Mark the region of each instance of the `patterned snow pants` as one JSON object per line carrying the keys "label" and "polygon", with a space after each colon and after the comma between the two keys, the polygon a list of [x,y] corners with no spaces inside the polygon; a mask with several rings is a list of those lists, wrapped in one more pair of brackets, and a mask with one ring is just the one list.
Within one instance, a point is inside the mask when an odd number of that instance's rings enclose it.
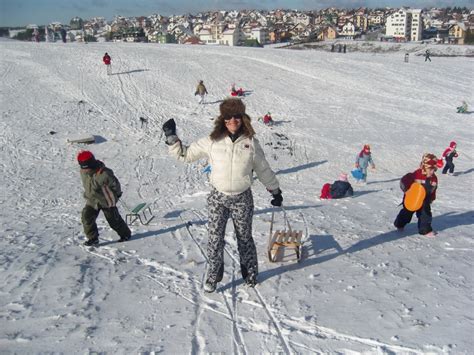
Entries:
{"label": "patterned snow pants", "polygon": [[254,207],[253,198],[251,188],[240,194],[232,196],[226,195],[213,189],[208,196],[208,210],[209,218],[208,229],[209,237],[207,251],[209,263],[207,271],[206,282],[214,285],[222,279],[224,268],[224,239],[226,226],[228,218],[231,217],[233,221],[240,259],[240,263],[242,276],[246,282],[255,284],[258,272],[257,252],[252,235],[252,223]]}

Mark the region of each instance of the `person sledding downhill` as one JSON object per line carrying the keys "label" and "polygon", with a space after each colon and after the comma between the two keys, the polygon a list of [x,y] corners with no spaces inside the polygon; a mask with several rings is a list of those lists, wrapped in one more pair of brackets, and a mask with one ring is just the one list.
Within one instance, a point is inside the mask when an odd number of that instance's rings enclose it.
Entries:
{"label": "person sledding downhill", "polygon": [[200,80],[196,88],[196,90],[194,96],[199,95],[199,104],[205,103],[204,102],[204,97],[207,93],[208,94],[207,90],[203,82],[203,80]]}
{"label": "person sledding downhill", "polygon": [[[400,181],[400,187],[405,194],[402,203],[403,203],[403,207],[396,218],[394,225],[399,231],[403,231],[404,227],[410,222],[415,212],[418,219],[418,230],[419,234],[429,237],[434,237],[437,233],[433,230],[431,225],[432,221],[431,204],[436,198],[436,192],[438,185],[438,180],[435,174],[438,164],[438,158],[433,154],[428,153],[423,155],[421,164],[419,169],[411,173],[406,174]],[[407,194],[414,183],[419,183],[424,188],[425,196],[421,202],[421,206],[415,210],[410,210],[407,204]]]}
{"label": "person sledding downhill", "polygon": [[356,156],[355,165],[357,169],[361,170],[362,174],[362,178],[356,182],[361,182],[365,184],[367,180],[367,169],[370,163],[372,169],[375,169],[375,165],[372,159],[371,150],[371,148],[369,144],[365,144],[362,149],[360,153]]}
{"label": "person sledding downhill", "polygon": [[103,62],[106,66],[107,70],[107,75],[110,75],[111,73],[111,59],[110,55],[106,52],[103,57]]}
{"label": "person sledding downhill", "polygon": [[83,245],[90,246],[98,245],[99,241],[98,237],[99,235],[96,220],[102,210],[111,228],[118,233],[120,237],[119,242],[123,242],[129,240],[131,236],[131,231],[120,215],[116,203],[122,194],[120,183],[111,169],[105,167],[104,163],[95,159],[94,155],[89,151],[81,151],[77,157],[78,162],[81,168],[80,171],[81,178],[84,189],[84,197],[86,200],[86,204],[82,211],[82,223],[87,240]]}
{"label": "person sledding downhill", "polygon": [[244,92],[242,88],[239,88],[238,91],[235,87],[235,83],[233,83],[231,87],[231,96],[236,97],[240,97],[244,96]]}
{"label": "person sledding downhill", "polygon": [[453,159],[458,157],[458,154],[456,150],[457,145],[455,141],[451,141],[453,142],[450,142],[450,146],[443,152],[442,156],[446,161],[446,163],[442,171],[442,175],[448,173],[448,175],[453,175],[455,166],[453,162]]}
{"label": "person sledding downhill", "polygon": [[268,112],[262,117],[264,118],[260,117],[259,116],[258,121],[262,121],[265,125],[270,126],[272,126],[274,123],[270,112]]}
{"label": "person sledding downhill", "polygon": [[179,160],[185,162],[192,162],[206,157],[212,167],[210,173],[209,180],[212,187],[207,199],[208,207],[208,232],[209,236],[207,249],[208,263],[204,288],[205,292],[214,292],[217,284],[223,279],[224,265],[224,241],[227,218],[232,217],[240,259],[240,265],[242,276],[248,286],[253,287],[257,284],[258,266],[256,249],[252,235],[252,223],[254,207],[251,185],[253,181],[253,172],[272,195],[271,205],[281,206],[283,199],[275,173],[270,168],[250,121],[250,117],[245,112],[245,106],[241,100],[236,98],[230,98],[223,101],[220,105],[220,114],[215,121],[214,129],[209,136],[192,143],[188,146],[183,145],[176,134],[176,125],[173,119],[166,121],[163,127],[170,154]]}

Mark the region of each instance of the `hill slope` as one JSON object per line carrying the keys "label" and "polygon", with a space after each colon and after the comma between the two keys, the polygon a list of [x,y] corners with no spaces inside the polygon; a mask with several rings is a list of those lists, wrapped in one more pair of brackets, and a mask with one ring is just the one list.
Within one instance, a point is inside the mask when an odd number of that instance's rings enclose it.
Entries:
{"label": "hill slope", "polygon": [[[300,353],[365,351],[375,353],[468,353],[473,346],[473,232],[474,141],[472,114],[456,115],[455,108],[463,99],[473,106],[472,60],[465,58],[434,58],[431,64],[415,57],[406,65],[398,54],[336,53],[285,50],[128,44],[36,44],[0,41],[2,117],[0,132],[1,231],[0,284],[1,349],[16,352],[79,352],[83,351],[193,353],[226,352],[250,354],[272,352]],[[224,280],[215,294],[206,294],[201,290],[206,263],[206,196],[209,186],[202,162],[186,165],[169,158],[160,127],[167,118],[175,118],[182,141],[190,142],[209,133],[220,104],[233,82],[249,91],[244,100],[272,168],[278,173],[287,213],[294,227],[305,231],[305,251],[302,263],[267,263],[265,252],[271,214],[269,194],[258,181],[253,186],[255,202],[254,235],[259,255],[260,283],[255,290],[242,286],[237,248],[230,222],[227,230]],[[83,236],[80,218],[83,201],[76,156],[79,149],[89,149],[115,171],[124,189],[122,212],[140,202],[151,202],[156,217],[149,226],[133,226],[134,239],[120,246],[102,216],[98,219],[103,245],[93,253],[81,247]],[[433,226],[441,234],[432,240],[419,236],[414,222],[401,235],[392,229],[402,195],[397,183],[401,175],[416,169],[424,152],[440,154],[452,139],[458,141],[457,177],[441,176],[437,200],[433,205]],[[355,156],[365,142],[371,144],[377,170],[370,171],[367,186],[354,185],[354,199],[319,201],[320,186],[353,168]],[[199,79],[204,80],[210,94],[205,105],[198,105],[193,93]],[[93,133],[98,142],[91,146],[66,144],[67,138]],[[278,125],[270,129],[256,120],[270,110]],[[113,75],[107,76],[100,57],[107,51],[112,57]],[[149,118],[147,128],[140,125],[139,116]],[[277,211],[277,224],[282,227],[282,213]]]}

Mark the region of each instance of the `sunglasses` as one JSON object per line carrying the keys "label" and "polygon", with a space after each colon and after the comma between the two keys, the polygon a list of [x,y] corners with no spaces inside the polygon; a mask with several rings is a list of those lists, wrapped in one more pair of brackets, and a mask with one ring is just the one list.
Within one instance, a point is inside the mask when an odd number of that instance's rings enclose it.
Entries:
{"label": "sunglasses", "polygon": [[243,114],[233,114],[235,115],[225,117],[224,119],[225,121],[229,121],[233,118],[237,120],[241,120],[243,118]]}

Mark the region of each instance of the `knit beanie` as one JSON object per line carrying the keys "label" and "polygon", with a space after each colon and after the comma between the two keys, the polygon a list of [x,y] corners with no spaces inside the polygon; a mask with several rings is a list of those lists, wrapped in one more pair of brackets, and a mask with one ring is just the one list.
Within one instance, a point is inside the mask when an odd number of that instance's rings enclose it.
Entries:
{"label": "knit beanie", "polygon": [[97,166],[97,162],[93,154],[89,151],[80,151],[77,157],[77,160],[79,164],[82,169],[92,169],[96,167]]}
{"label": "knit beanie", "polygon": [[345,173],[341,173],[339,177],[340,182],[341,181],[343,181],[347,182],[348,180],[348,175]]}
{"label": "knit beanie", "polygon": [[453,142],[450,142],[450,148],[455,148],[457,145],[455,141],[451,141]]}
{"label": "knit beanie", "polygon": [[245,114],[245,106],[241,99],[235,98],[231,98],[224,100],[220,105],[220,116],[225,119],[233,117],[235,115],[241,115]]}

